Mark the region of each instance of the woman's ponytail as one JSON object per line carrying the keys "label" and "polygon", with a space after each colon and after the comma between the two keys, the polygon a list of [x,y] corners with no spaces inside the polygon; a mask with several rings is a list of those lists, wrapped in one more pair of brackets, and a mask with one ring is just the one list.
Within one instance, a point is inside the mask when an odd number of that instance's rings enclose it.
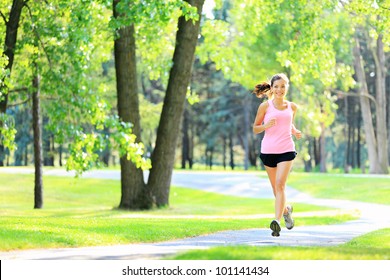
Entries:
{"label": "woman's ponytail", "polygon": [[258,98],[262,98],[267,95],[268,97],[268,92],[270,91],[271,87],[270,83],[264,82],[263,83],[257,84],[254,89],[252,93],[255,94]]}

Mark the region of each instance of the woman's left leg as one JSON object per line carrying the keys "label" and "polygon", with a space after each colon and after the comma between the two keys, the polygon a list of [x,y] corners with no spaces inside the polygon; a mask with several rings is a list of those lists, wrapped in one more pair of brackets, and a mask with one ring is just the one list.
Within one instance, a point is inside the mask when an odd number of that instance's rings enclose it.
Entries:
{"label": "woman's left leg", "polygon": [[279,221],[280,221],[285,211],[286,201],[285,189],[287,178],[291,169],[293,161],[285,161],[277,164],[276,172],[275,191],[275,219]]}

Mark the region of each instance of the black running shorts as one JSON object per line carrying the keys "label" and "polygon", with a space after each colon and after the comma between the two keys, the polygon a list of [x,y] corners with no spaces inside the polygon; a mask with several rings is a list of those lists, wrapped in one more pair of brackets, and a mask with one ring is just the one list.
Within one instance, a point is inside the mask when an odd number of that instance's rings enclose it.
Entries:
{"label": "black running shorts", "polygon": [[261,153],[260,156],[260,158],[265,166],[272,167],[276,167],[278,163],[286,161],[290,161],[294,160],[297,154],[295,151],[293,152],[289,152],[278,154],[265,154]]}

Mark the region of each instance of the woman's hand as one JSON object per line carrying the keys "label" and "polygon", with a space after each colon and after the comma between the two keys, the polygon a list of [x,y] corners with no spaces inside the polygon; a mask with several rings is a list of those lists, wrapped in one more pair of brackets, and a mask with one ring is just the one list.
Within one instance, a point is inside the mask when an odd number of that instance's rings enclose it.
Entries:
{"label": "woman's hand", "polygon": [[302,132],[300,130],[294,129],[293,128],[292,133],[296,138],[296,139],[300,140],[298,139],[301,139],[302,135]]}
{"label": "woman's hand", "polygon": [[276,118],[273,118],[269,120],[265,125],[265,129],[267,129],[276,125]]}

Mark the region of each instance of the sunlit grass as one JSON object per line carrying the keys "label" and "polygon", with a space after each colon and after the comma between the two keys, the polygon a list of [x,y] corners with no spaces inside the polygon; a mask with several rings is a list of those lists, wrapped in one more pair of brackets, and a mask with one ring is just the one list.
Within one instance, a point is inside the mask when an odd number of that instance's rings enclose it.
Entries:
{"label": "sunlit grass", "polygon": [[[111,210],[116,208],[119,204],[120,198],[120,184],[119,180],[95,179],[90,179],[67,177],[44,176],[44,210],[33,210],[34,195],[33,190],[33,175],[9,174],[0,174],[0,190],[2,194],[0,198],[0,215],[35,215],[42,216],[59,215],[67,209],[84,213],[91,211],[101,216],[114,215]],[[272,199],[247,198],[231,196],[173,186],[170,192],[170,206],[165,208],[134,212],[130,213],[154,215],[247,215],[263,213],[274,213],[274,203]],[[333,208],[297,203],[295,207],[297,212],[328,210]]]}
{"label": "sunlit grass", "polygon": [[[70,216],[64,217],[9,217],[11,218],[1,217],[0,220],[1,225],[0,232],[0,250],[6,250],[36,248],[71,247],[89,246],[164,241],[201,235],[224,230],[268,227],[269,223],[269,219],[251,219],[247,220],[235,219],[190,219],[186,218],[178,219],[160,219],[141,218],[131,219],[121,218],[99,217],[73,218],[70,213],[66,213]],[[339,223],[351,219],[351,216],[346,215],[324,218],[310,217],[300,219],[300,224],[305,225],[310,225],[332,223],[330,224]]]}
{"label": "sunlit grass", "polygon": [[[148,211],[125,211],[116,209],[120,199],[120,184],[118,180],[87,179],[77,179],[70,177],[64,177],[44,176],[44,209],[33,210],[33,175],[7,174],[0,174],[0,250],[39,248],[72,247],[163,241],[196,236],[224,230],[229,230],[255,228],[265,228],[269,226],[269,218],[259,218],[253,215],[264,214],[273,215],[273,199],[266,199],[244,198],[176,187],[172,187],[171,192],[170,207]],[[357,217],[346,213],[341,213],[328,217],[303,217],[299,219],[300,225],[332,224],[346,221]],[[303,204],[296,204],[296,214],[312,211],[330,210],[329,208]]]}
{"label": "sunlit grass", "polygon": [[375,203],[390,204],[390,176],[383,176],[379,177],[373,176],[356,175],[350,176],[346,175],[310,173],[302,173],[292,172],[288,179],[288,185],[296,189],[320,198],[344,199]]}

